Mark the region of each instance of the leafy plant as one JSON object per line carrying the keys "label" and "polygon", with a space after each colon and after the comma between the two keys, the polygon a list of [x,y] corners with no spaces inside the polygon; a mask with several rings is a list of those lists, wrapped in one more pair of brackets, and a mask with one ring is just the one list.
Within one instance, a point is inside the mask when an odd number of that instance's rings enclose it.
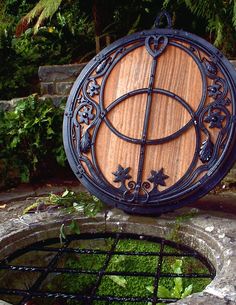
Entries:
{"label": "leafy plant", "polygon": [[[165,287],[161,285],[158,288],[158,296],[162,298],[172,297],[173,298],[184,298],[191,294],[193,289],[193,285],[191,284],[186,287],[183,287],[183,281],[181,277],[178,277],[174,278],[174,285],[171,291]],[[171,267],[173,271],[173,273],[180,274],[182,274],[182,266],[183,262],[181,259],[177,259],[174,264],[171,265]]]}
{"label": "leafy plant", "polygon": [[19,36],[22,32],[24,30],[28,27],[29,23],[37,17],[37,21],[34,27],[35,34],[38,30],[43,21],[48,18],[51,18],[58,9],[62,1],[63,0],[39,0],[38,2],[27,15],[23,17],[17,27],[16,32],[17,32]]}
{"label": "leafy plant", "polygon": [[[32,204],[23,210],[23,214],[47,209],[51,207],[65,208],[69,213],[76,212],[82,213],[84,216],[93,217],[97,215],[104,207],[103,203],[96,197],[86,192],[82,192],[76,193],[70,190],[66,190],[60,195],[52,193],[48,196],[44,197],[40,197]],[[69,229],[77,230],[75,223],[73,223]]]}
{"label": "leafy plant", "polygon": [[61,130],[64,107],[62,106],[55,108],[50,100],[39,102],[37,96],[33,95],[18,102],[14,109],[6,112],[0,110],[0,169],[1,167],[0,179],[2,186],[10,183],[19,181],[23,182],[27,182],[35,178],[46,175],[50,175],[50,170],[57,166],[65,166],[65,157],[62,141]]}
{"label": "leafy plant", "polygon": [[[175,10],[175,12],[184,7],[186,7],[193,16],[196,21],[198,17],[202,19],[203,23],[199,23],[199,27],[203,27],[205,33],[209,33],[208,38],[215,46],[219,48],[227,55],[235,55],[236,24],[236,5],[235,1],[231,0],[205,0],[201,1],[187,0],[176,0],[174,1],[166,0],[163,2],[163,6],[168,9]],[[177,17],[178,13],[175,13],[176,18]]]}
{"label": "leafy plant", "polygon": [[[192,293],[193,289],[193,284],[191,284],[186,287],[184,287],[182,278],[180,277],[175,277],[173,280],[173,286],[171,289],[164,287],[166,286],[160,285],[158,287],[158,297],[161,298],[176,298],[180,299],[184,298],[188,296]],[[183,261],[180,259],[176,259],[176,260],[171,266],[173,273],[180,274],[182,274],[182,267]],[[152,286],[147,286],[146,289],[152,293],[154,292],[154,287]],[[162,304],[161,302],[160,305]]]}
{"label": "leafy plant", "polygon": [[[49,17],[45,23],[37,28],[37,35],[29,23],[20,36],[16,27],[20,19],[27,15],[28,12],[37,7],[37,12],[41,12],[37,4],[38,0],[4,0],[0,2],[0,99],[8,99],[25,96],[39,91],[38,82],[38,67],[42,65],[71,63],[78,60],[94,49],[94,26],[86,11],[80,9],[81,5],[79,2],[75,1],[71,3],[66,1],[60,7],[50,19]],[[59,5],[60,0],[54,1],[42,1],[45,5],[51,2],[51,9],[55,10],[55,4]],[[50,8],[41,11],[44,15],[49,14]]]}

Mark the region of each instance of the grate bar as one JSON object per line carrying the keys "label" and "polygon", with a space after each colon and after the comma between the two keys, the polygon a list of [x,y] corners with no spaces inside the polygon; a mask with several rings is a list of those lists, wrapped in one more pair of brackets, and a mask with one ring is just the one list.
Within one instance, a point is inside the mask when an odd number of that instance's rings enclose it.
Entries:
{"label": "grate bar", "polygon": [[[70,242],[66,242],[63,246],[63,247],[58,250],[58,252],[52,259],[49,263],[46,270],[43,272],[42,273],[36,281],[29,289],[30,294],[32,294],[34,291],[35,290],[40,287],[40,286],[50,272],[51,271],[58,260],[59,258],[63,253],[64,248],[68,247],[68,246]],[[24,305],[31,297],[28,296],[22,300],[19,304],[20,305]]]}
{"label": "grate bar", "polygon": [[163,240],[162,239],[160,253],[160,257],[158,261],[157,271],[156,272],[154,284],[153,296],[153,300],[152,305],[156,305],[156,304],[158,300],[157,296],[158,292],[158,288],[159,282],[162,266],[163,257],[162,255],[164,248],[165,241]]}
{"label": "grate bar", "polygon": [[[107,268],[113,253],[118,243],[120,238],[120,234],[116,234],[116,237],[114,242],[112,246],[110,251],[107,254],[107,256],[101,271],[100,270],[99,275],[97,280],[92,290],[91,295],[91,300],[93,300],[96,292],[101,282],[101,281],[106,269]],[[91,302],[88,304],[92,304]]]}
{"label": "grate bar", "polygon": [[[107,254],[107,251],[105,250],[82,249],[80,249],[66,248],[64,251],[66,253],[86,254]],[[155,251],[150,252],[146,251],[142,252],[136,251],[114,251],[113,254],[118,255],[130,255],[149,256],[160,256],[160,252],[153,252]],[[194,252],[179,253],[171,252],[172,253],[167,252],[163,252],[162,256],[173,257],[198,257],[198,253]],[[59,248],[53,248],[47,247],[43,248],[37,247],[33,247],[30,249],[34,251],[57,252]]]}
{"label": "grate bar", "polygon": [[[0,270],[20,271],[23,272],[46,272],[48,271],[48,267],[38,267],[34,266],[30,267],[29,266],[25,266],[3,265],[5,266],[0,266]],[[51,268],[49,272],[47,273],[58,273],[79,274],[92,274],[96,275],[102,272],[94,270],[72,269],[74,268]],[[177,277],[188,278],[211,278],[212,276],[211,274],[197,273],[191,273],[187,274],[180,273],[182,274],[174,273],[164,273],[160,272],[160,277],[168,277],[173,278]],[[157,274],[153,272],[135,272],[113,271],[105,271],[104,270],[103,275],[113,275],[134,276],[154,277]]]}
{"label": "grate bar", "polygon": [[[45,292],[37,291],[31,291],[31,292],[19,289],[0,289],[0,294],[16,295],[24,297],[28,297],[26,298],[29,299],[36,297],[47,298],[53,298],[57,299],[59,298],[63,299],[76,300],[86,300],[91,301],[91,296],[87,295],[79,294],[67,293],[55,292],[51,292],[43,291]],[[112,301],[129,302],[142,302],[147,301],[152,302],[154,298],[150,297],[138,297],[122,296],[124,297],[112,296],[108,295],[104,296],[94,295],[92,300],[104,301],[108,301],[108,302]],[[175,302],[179,299],[175,298],[156,298],[157,301],[167,303],[171,302]]]}
{"label": "grate bar", "polygon": [[[38,278],[29,289],[0,288],[0,295],[10,295],[21,296],[22,300],[16,304],[22,305],[34,298],[38,298],[43,299],[48,298],[68,300],[78,300],[87,305],[92,305],[95,300],[102,301],[108,304],[112,301],[121,302],[149,302],[153,305],[160,303],[164,304],[176,302],[179,299],[167,298],[166,299],[158,297],[158,285],[161,278],[206,278],[211,279],[215,276],[215,272],[214,268],[209,261],[196,252],[185,246],[179,245],[175,247],[175,243],[163,239],[146,236],[141,236],[132,234],[116,233],[82,234],[79,236],[69,237],[63,247],[44,247],[54,241],[58,241],[58,239],[52,239],[45,242],[38,242],[23,249],[19,250],[8,256],[0,265],[0,270],[12,271],[23,272],[36,272],[40,273]],[[126,296],[106,295],[99,295],[98,290],[104,275],[130,276],[137,277],[152,277],[154,290],[150,296],[133,296],[131,290],[131,295]],[[53,273],[58,274],[90,274],[95,276],[95,282],[91,288],[91,292],[84,293],[83,291],[78,293],[71,293],[70,291],[60,292],[57,286],[54,292],[48,291],[40,291],[40,287],[48,275]],[[135,270],[128,271],[106,271],[111,259],[113,255],[120,255],[135,256],[138,260],[138,256],[156,256],[156,272],[139,272]],[[101,270],[90,270],[71,268],[57,268],[57,264],[63,255],[69,253],[88,254],[88,256],[94,254],[106,254]],[[174,257],[183,257],[187,256],[192,257],[200,261],[207,269],[210,273],[183,273],[179,274],[175,273],[162,272],[163,258],[167,256]],[[45,267],[41,267],[33,266],[5,264],[15,258],[20,257],[21,255],[36,249],[40,251],[47,251],[55,254]],[[130,240],[128,239],[150,241],[160,244],[160,251],[156,252],[142,251],[116,251],[117,244],[122,240]],[[72,240],[96,239],[101,238],[112,238],[112,243],[109,249],[105,250],[89,249],[73,249],[70,244]],[[164,252],[166,246],[171,246],[176,250],[186,251],[182,253],[171,252],[171,253]]]}

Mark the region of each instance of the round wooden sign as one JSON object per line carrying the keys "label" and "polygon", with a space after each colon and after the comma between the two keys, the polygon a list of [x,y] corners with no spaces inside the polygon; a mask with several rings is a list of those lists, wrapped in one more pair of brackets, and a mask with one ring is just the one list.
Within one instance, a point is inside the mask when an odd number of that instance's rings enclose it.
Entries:
{"label": "round wooden sign", "polygon": [[116,206],[130,213],[147,214],[160,213],[172,210],[199,198],[211,190],[225,175],[233,164],[236,156],[235,141],[236,74],[234,68],[218,50],[206,41],[192,34],[179,30],[155,28],[128,36],[115,42],[105,49],[89,62],[76,81],[69,96],[65,112],[63,133],[66,153],[71,167],[83,185],[92,193],[109,205]]}

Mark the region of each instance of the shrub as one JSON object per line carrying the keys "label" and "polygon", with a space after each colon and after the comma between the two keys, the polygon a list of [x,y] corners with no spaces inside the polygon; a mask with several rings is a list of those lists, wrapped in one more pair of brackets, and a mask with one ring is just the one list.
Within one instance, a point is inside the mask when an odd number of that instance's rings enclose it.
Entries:
{"label": "shrub", "polygon": [[62,141],[61,131],[64,106],[54,107],[51,100],[39,101],[36,95],[32,95],[25,99],[19,101],[14,109],[6,112],[0,111],[0,185],[3,186],[18,182],[27,182],[36,178],[51,174],[55,166],[65,166],[65,156]]}

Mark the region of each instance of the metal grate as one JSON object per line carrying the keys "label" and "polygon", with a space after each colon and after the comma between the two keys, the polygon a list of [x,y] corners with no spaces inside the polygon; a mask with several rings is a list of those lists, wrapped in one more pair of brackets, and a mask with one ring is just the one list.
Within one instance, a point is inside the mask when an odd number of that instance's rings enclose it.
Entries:
{"label": "metal grate", "polygon": [[[198,252],[188,247],[161,238],[134,234],[120,233],[91,233],[87,234],[73,235],[67,237],[67,241],[61,246],[58,238],[50,239],[35,243],[25,248],[18,250],[0,262],[0,299],[9,298],[13,304],[95,304],[99,305],[114,304],[150,304],[155,305],[171,303],[176,301],[180,298],[162,298],[158,296],[158,288],[162,283],[162,281],[173,281],[174,278],[190,279],[198,281],[200,279],[213,279],[215,275],[215,270],[211,263]],[[147,286],[151,284],[154,290],[144,295],[134,295],[132,289],[126,295],[118,294],[119,295],[101,293],[102,287],[106,278],[113,279],[126,278],[132,279],[133,284],[138,279],[142,279],[142,283]],[[190,265],[190,272],[185,270],[179,274],[163,268],[178,259],[187,260],[192,258],[205,267],[199,272],[195,271],[193,266]],[[65,265],[66,260],[70,255],[78,256],[82,259],[83,255],[94,258],[94,262],[99,259],[100,263],[89,267],[83,264],[83,261],[78,260],[82,266]],[[133,270],[115,270],[110,267],[114,261],[118,263],[118,268],[126,259],[143,260],[141,271],[138,267]],[[70,287],[65,287],[66,275],[74,284],[79,276],[85,279],[88,277],[92,279],[88,287],[82,287],[81,291],[71,291]],[[62,287],[58,287],[50,290],[47,283],[58,277]],[[155,270],[152,270],[147,260],[155,260]],[[31,279],[22,287],[24,279],[27,274]],[[15,284],[13,278],[22,279],[21,283]],[[33,256],[36,254],[38,258],[38,263],[35,263]],[[137,242],[141,246],[137,251]],[[120,291],[125,291],[122,286]],[[128,246],[135,242],[134,246]],[[39,253],[44,254],[40,257]]]}

